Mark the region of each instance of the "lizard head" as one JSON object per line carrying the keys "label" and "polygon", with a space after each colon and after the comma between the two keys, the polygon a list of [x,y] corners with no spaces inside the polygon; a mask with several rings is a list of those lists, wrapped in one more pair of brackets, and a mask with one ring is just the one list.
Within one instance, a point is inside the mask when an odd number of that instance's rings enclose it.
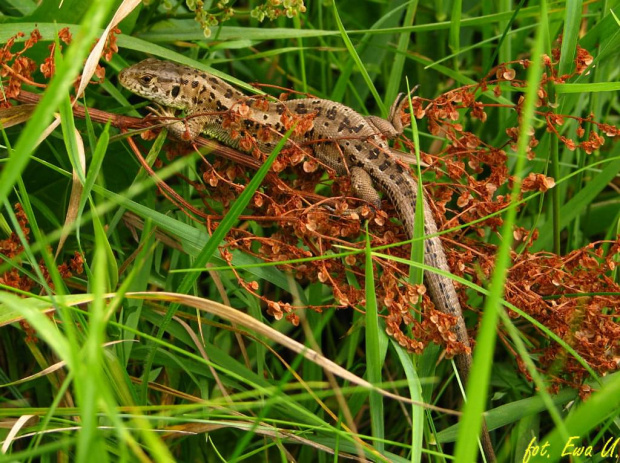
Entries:
{"label": "lizard head", "polygon": [[188,67],[167,61],[163,61],[153,58],[149,58],[122,70],[119,74],[119,81],[121,85],[136,94],[167,107],[179,109],[185,109],[187,105],[179,91],[182,85],[188,83],[183,81],[187,75],[195,71]]}

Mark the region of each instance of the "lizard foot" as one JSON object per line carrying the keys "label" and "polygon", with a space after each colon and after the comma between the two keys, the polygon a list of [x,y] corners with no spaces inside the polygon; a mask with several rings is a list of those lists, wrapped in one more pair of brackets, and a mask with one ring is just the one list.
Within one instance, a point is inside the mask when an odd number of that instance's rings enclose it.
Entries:
{"label": "lizard foot", "polygon": [[155,106],[148,106],[145,108],[149,110],[147,117],[170,118],[175,118],[175,111],[172,109],[164,107],[158,104],[153,105]]}

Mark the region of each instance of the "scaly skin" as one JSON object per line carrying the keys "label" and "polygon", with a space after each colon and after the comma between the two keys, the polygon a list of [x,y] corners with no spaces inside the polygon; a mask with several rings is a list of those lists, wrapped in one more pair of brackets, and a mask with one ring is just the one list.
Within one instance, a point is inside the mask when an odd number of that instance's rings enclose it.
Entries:
{"label": "scaly skin", "polygon": [[[155,59],[147,59],[120,72],[119,81],[128,90],[166,107],[185,110],[187,120],[174,122],[167,127],[177,139],[191,140],[204,133],[234,148],[240,148],[240,140],[244,135],[244,130],[239,131],[240,137],[233,137],[230,128],[225,127],[225,113],[243,103],[249,107],[249,112],[243,116],[242,126],[256,141],[261,150],[268,152],[276,145],[278,138],[269,134],[283,134],[286,130],[283,121],[283,114],[302,117],[315,113],[312,127],[301,135],[292,135],[288,142],[311,147],[316,158],[336,171],[337,175],[351,175],[352,185],[356,195],[380,208],[380,199],[373,184],[385,193],[394,206],[410,239],[413,233],[417,192],[417,183],[389,154],[391,149],[383,137],[393,138],[403,132],[399,109],[408,99],[398,99],[392,107],[390,121],[371,116],[363,117],[352,109],[337,102],[315,98],[298,99],[280,102],[269,102],[258,97],[248,97],[216,76],[185,66]],[[438,310],[454,316],[457,322],[453,329],[454,339],[465,346],[466,352],[455,357],[462,380],[467,381],[471,364],[471,347],[459,300],[452,279],[432,272],[425,272],[425,280],[430,296]],[[450,272],[440,239],[435,236],[425,240],[424,260],[426,265]],[[427,201],[424,197],[425,235],[437,234],[437,227]],[[483,442],[487,459],[494,460],[493,450],[485,428],[483,435]]]}

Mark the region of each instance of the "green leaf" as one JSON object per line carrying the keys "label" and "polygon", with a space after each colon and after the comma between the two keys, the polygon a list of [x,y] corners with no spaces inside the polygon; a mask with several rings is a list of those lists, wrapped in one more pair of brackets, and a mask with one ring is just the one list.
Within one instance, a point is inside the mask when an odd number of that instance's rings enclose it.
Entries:
{"label": "green leaf", "polygon": [[556,84],[555,87],[556,93],[561,94],[580,93],[603,92],[611,92],[620,90],[620,82],[597,82],[595,83],[572,83]]}
{"label": "green leaf", "polygon": [[573,67],[576,49],[576,44],[578,43],[579,35],[582,19],[582,0],[571,0],[566,3],[564,25],[562,36],[562,41],[559,68],[559,74],[562,75],[570,73]]}
{"label": "green leaf", "polygon": [[[501,234],[503,239],[497,252],[494,270],[486,302],[474,352],[472,366],[469,376],[466,391],[467,400],[459,427],[455,453],[456,460],[465,462],[476,461],[478,442],[472,436],[479,437],[482,424],[482,413],[485,407],[495,344],[497,319],[509,265],[510,252],[513,240],[512,228],[516,218],[516,208],[509,208],[506,214]],[[525,159],[526,150],[529,139],[528,135],[532,126],[535,104],[538,98],[536,93],[542,76],[542,68],[538,66],[530,66],[528,72],[527,79],[528,83],[519,132],[517,161],[514,169],[515,177],[511,195],[511,202],[515,202],[518,196]],[[542,56],[544,32],[547,24],[541,23],[537,30],[531,58],[534,63],[538,63]],[[542,0],[542,8],[546,9],[546,0]]]}
{"label": "green leaf", "polygon": [[[118,284],[118,265],[104,229],[97,214],[93,214],[92,216],[95,235],[97,242],[97,249],[103,248],[103,253],[96,253],[92,265],[94,269],[100,264],[96,261],[98,256],[101,258],[105,255],[104,259],[107,265],[105,265],[106,270],[105,274],[106,287],[105,291],[110,292],[115,290]],[[100,273],[96,279],[101,278],[105,275],[101,273]],[[95,210],[94,204],[91,203],[91,209]]]}
{"label": "green leaf", "polygon": [[[367,373],[368,381],[376,386],[380,385],[382,381],[382,367],[383,363],[379,341],[379,332],[380,326],[375,288],[375,281],[373,267],[373,261],[368,233],[366,229],[365,264],[365,283],[366,321],[365,325],[366,341]],[[375,441],[375,447],[379,453],[384,453],[385,423],[383,400],[382,396],[376,391],[369,391],[370,410],[372,434]]]}

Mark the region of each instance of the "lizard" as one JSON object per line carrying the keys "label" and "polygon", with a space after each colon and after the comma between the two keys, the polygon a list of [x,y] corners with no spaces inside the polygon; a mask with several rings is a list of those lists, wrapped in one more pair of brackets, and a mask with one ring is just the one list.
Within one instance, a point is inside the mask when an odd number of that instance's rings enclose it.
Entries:
{"label": "lizard", "polygon": [[[251,135],[260,149],[269,153],[277,144],[263,132],[285,134],[287,127],[282,116],[289,115],[303,117],[313,115],[312,126],[301,135],[293,133],[288,142],[310,146],[316,159],[335,171],[337,175],[350,175],[353,193],[377,209],[381,209],[381,199],[374,185],[385,194],[394,207],[410,240],[413,234],[418,186],[415,180],[390,154],[392,149],[386,140],[395,138],[404,132],[400,111],[409,98],[400,93],[390,110],[389,120],[374,116],[363,116],[343,104],[319,98],[305,98],[282,101],[267,101],[246,95],[220,78],[206,72],[176,63],[150,58],[122,70],[119,74],[119,82],[125,88],[166,108],[183,110],[186,116],[184,121],[178,120],[165,126],[174,138],[191,141],[203,133],[233,148],[242,149],[240,141],[246,133]],[[456,323],[452,330],[455,340],[464,346],[464,352],[455,357],[456,365],[463,382],[467,381],[472,361],[471,345],[458,296],[453,281],[448,277],[432,272],[425,272],[424,279],[431,299],[438,310],[454,317]],[[436,235],[438,228],[427,200],[423,196],[424,224],[424,264],[451,273],[440,238]],[[248,107],[244,111],[242,130],[235,134],[225,123],[225,114],[242,104]],[[482,436],[483,447],[488,460],[495,459],[488,431],[484,425]],[[172,115],[168,110],[160,109],[155,112],[163,116]]]}

